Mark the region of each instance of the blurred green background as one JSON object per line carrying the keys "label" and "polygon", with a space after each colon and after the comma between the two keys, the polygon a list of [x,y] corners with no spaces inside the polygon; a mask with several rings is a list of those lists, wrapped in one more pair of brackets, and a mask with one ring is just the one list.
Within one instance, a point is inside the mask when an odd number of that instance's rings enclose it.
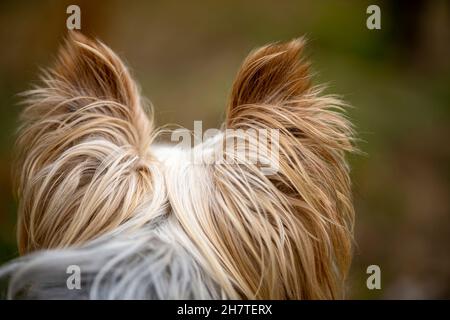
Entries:
{"label": "blurred green background", "polygon": [[[350,115],[356,126],[360,140],[359,147],[365,154],[351,157],[352,175],[357,216],[355,257],[350,275],[349,298],[450,298],[450,167],[449,128],[450,102],[450,2],[445,0],[427,1],[223,1],[219,2],[207,1],[127,1],[0,1],[0,40],[2,44],[0,64],[0,263],[17,256],[15,237],[16,202],[13,197],[10,175],[11,154],[19,109],[17,93],[26,90],[37,80],[39,68],[50,64],[66,31],[66,6],[77,3],[81,8],[82,31],[89,35],[99,37],[127,61],[142,88],[143,93],[155,105],[158,124],[176,123],[191,129],[195,120],[203,120],[204,128],[217,127],[223,118],[224,108],[234,75],[246,54],[256,46],[306,35],[310,41],[307,54],[312,62],[316,83],[329,83],[328,92],[341,94],[353,106]],[[380,265],[382,275],[382,290],[368,290],[366,286],[366,267],[372,264]],[[378,4],[381,9],[381,30],[367,30],[366,25],[368,4]]]}

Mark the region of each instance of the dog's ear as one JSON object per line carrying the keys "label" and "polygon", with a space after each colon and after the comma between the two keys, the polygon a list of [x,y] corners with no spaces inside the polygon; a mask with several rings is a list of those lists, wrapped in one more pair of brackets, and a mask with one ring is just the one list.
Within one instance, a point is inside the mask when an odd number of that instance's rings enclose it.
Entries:
{"label": "dog's ear", "polygon": [[240,165],[219,164],[212,168],[218,193],[226,200],[212,204],[215,218],[208,231],[224,266],[241,295],[248,298],[332,298],[341,297],[343,284],[351,259],[352,226],[354,217],[348,168],[344,153],[353,150],[352,135],[352,126],[342,113],[345,106],[340,100],[332,96],[323,95],[321,89],[311,86],[308,64],[299,58],[305,43],[301,38],[284,44],[269,45],[252,52],[244,62],[239,71],[233,87],[225,123],[226,129],[274,129],[279,131],[279,139],[268,144],[277,147],[279,154],[274,160],[278,171],[269,175],[262,174],[261,168],[245,159],[236,159],[247,153],[236,153],[232,162]]}
{"label": "dog's ear", "polygon": [[[56,80],[54,89],[63,96],[73,99],[72,110],[79,108],[84,102],[83,98],[111,101],[127,107],[126,115],[118,108],[109,111],[116,112],[117,117],[127,119],[137,130],[138,136],[129,138],[137,139],[129,142],[138,145],[146,139],[142,134],[147,134],[151,126],[152,114],[145,114],[137,85],[123,62],[111,49],[99,41],[91,39],[76,31],[71,31],[64,45],[60,49],[56,63],[44,81],[47,85],[48,80]],[[77,101],[82,101],[78,107]]]}
{"label": "dog's ear", "polygon": [[136,86],[127,69],[118,56],[110,49],[102,43],[96,40],[92,40],[78,32],[70,32],[65,44],[60,49],[57,62],[51,73],[61,82],[69,86],[67,93],[77,97],[83,95],[114,101],[126,105],[134,112],[138,113],[140,106],[139,95],[137,91]]}
{"label": "dog's ear", "polygon": [[261,104],[278,104],[302,95],[310,86],[309,63],[298,60],[306,42],[302,39],[297,39],[288,43],[267,45],[250,53],[243,63],[237,75],[233,85],[229,104],[227,110],[227,115],[228,127],[230,127],[238,115],[240,107],[244,105]]}
{"label": "dog's ear", "polygon": [[[98,41],[92,40],[76,32],[71,32],[60,50],[54,67],[44,72],[41,85],[25,93],[25,108],[20,116],[22,124],[17,142],[16,180],[20,206],[19,211],[18,240],[21,252],[42,248],[59,247],[82,242],[113,228],[129,217],[148,193],[150,181],[148,163],[151,157],[147,152],[151,137],[152,122],[142,107],[138,90],[126,67],[113,51]],[[122,189],[134,190],[136,197],[131,200]]]}

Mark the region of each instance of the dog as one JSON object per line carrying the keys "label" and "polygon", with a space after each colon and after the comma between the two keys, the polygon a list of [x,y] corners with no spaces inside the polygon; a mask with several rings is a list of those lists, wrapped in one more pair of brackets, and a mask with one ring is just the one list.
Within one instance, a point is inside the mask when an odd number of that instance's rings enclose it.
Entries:
{"label": "dog", "polygon": [[[302,37],[285,43],[270,44],[252,51],[240,67],[233,85],[223,124],[216,134],[191,149],[158,141],[162,131],[154,126],[153,110],[144,103],[137,86],[121,59],[107,46],[78,32],[70,32],[59,52],[54,66],[43,72],[41,83],[25,93],[16,148],[14,179],[18,202],[18,246],[21,256],[0,268],[0,277],[8,279],[6,298],[49,299],[340,299],[345,297],[345,283],[352,257],[354,214],[347,154],[355,151],[353,126],[346,116],[347,105],[335,96],[323,94],[324,86],[313,86],[308,63],[301,56],[306,43]],[[249,138],[238,153],[224,147],[224,142],[237,139],[247,130],[275,130],[278,136],[267,144],[267,149],[276,150],[276,157],[267,156],[263,160],[276,170],[264,171],[263,161],[252,161],[260,142]],[[79,282],[75,289],[68,287],[69,267],[79,269]],[[193,161],[192,155],[209,159],[216,150],[223,151],[210,162]]]}

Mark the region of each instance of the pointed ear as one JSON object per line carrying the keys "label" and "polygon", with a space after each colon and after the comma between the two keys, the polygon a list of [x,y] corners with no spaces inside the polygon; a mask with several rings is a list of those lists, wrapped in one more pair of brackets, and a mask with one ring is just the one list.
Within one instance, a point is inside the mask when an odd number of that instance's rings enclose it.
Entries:
{"label": "pointed ear", "polygon": [[[53,67],[43,72],[42,77],[42,83],[24,94],[26,98],[25,103],[30,106],[27,111],[22,113],[22,120],[27,123],[35,121],[41,115],[54,116],[58,114],[62,117],[67,117],[87,105],[96,101],[105,101],[109,104],[115,103],[117,107],[99,106],[94,109],[98,115],[107,114],[125,120],[129,124],[131,129],[136,131],[137,135],[127,135],[127,142],[141,149],[145,146],[153,126],[153,117],[152,110],[145,110],[143,105],[137,85],[123,62],[111,49],[99,41],[91,39],[76,31],[70,31],[63,46],[59,49],[56,61]],[[49,103],[45,103],[41,101],[44,95]]]}
{"label": "pointed ear", "polygon": [[[152,122],[142,108],[140,96],[136,84],[124,64],[114,52],[102,43],[88,38],[77,32],[71,32],[60,50],[54,67],[44,72],[41,84],[24,94],[26,107],[21,114],[21,125],[16,150],[16,181],[19,203],[18,239],[21,252],[42,248],[59,247],[82,242],[113,228],[132,216],[136,207],[149,195],[151,170],[149,163],[152,159],[147,149],[151,141]],[[134,190],[134,198],[130,198],[116,190]],[[111,186],[120,183],[115,189]]]}
{"label": "pointed ear", "polygon": [[111,49],[98,40],[91,39],[76,31],[70,31],[64,45],[60,48],[56,64],[51,71],[51,75],[62,85],[60,89],[65,90],[64,94],[75,97],[92,97],[117,102],[126,106],[136,122],[137,125],[145,125],[138,119],[145,119],[149,118],[143,113],[139,91],[135,82],[124,63],[121,60]]}
{"label": "pointed ear", "polygon": [[71,31],[65,41],[65,45],[60,48],[56,64],[51,73],[64,83],[70,87],[72,95],[77,96],[82,94],[96,98],[112,100],[128,106],[132,109],[139,107],[139,96],[136,86],[127,69],[118,56],[109,48],[99,41],[93,40],[76,31]]}
{"label": "pointed ear", "polygon": [[301,38],[283,44],[271,44],[258,49],[250,53],[243,63],[236,77],[233,87],[227,111],[227,118],[228,122],[234,122],[233,118],[237,115],[239,106],[253,104],[274,104],[289,100],[304,93],[310,86],[310,78],[308,72],[309,64],[298,59],[305,45],[305,40]]}

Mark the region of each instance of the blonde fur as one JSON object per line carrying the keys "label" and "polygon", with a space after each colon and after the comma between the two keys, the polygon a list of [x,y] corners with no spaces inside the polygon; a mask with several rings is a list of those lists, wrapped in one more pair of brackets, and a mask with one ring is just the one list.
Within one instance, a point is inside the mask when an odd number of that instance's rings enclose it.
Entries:
{"label": "blonde fur", "polygon": [[[252,52],[243,63],[235,80],[221,133],[190,150],[159,145],[154,141],[161,131],[154,129],[151,110],[145,111],[136,85],[123,63],[109,48],[78,33],[71,33],[53,68],[44,73],[42,85],[26,93],[26,107],[22,114],[22,125],[17,145],[16,180],[19,199],[18,241],[21,254],[44,250],[75,259],[84,252],[96,252],[99,265],[91,268],[93,277],[105,274],[101,252],[111,252],[112,243],[128,243],[125,237],[147,234],[141,238],[163,243],[185,258],[172,261],[193,267],[185,275],[195,275],[191,298],[217,297],[255,299],[334,299],[344,297],[344,283],[351,260],[353,224],[354,216],[348,167],[344,153],[353,151],[351,123],[343,115],[345,106],[337,97],[322,95],[322,88],[311,86],[308,65],[299,58],[305,43],[303,39],[263,47]],[[277,173],[265,174],[259,164],[224,148],[224,142],[239,138],[240,130],[279,129],[279,139],[269,147],[279,150]],[[227,161],[198,165],[189,155],[196,154],[208,155],[219,147]],[[174,298],[176,289],[160,294],[134,297]],[[258,141],[249,141],[246,150],[250,154],[257,149]],[[137,270],[152,269],[151,265],[139,264]],[[157,251],[153,245],[145,251],[148,256]],[[143,253],[144,240],[133,254]],[[26,257],[21,259],[22,266],[29,263]],[[205,287],[198,285],[201,281],[209,284]]]}

